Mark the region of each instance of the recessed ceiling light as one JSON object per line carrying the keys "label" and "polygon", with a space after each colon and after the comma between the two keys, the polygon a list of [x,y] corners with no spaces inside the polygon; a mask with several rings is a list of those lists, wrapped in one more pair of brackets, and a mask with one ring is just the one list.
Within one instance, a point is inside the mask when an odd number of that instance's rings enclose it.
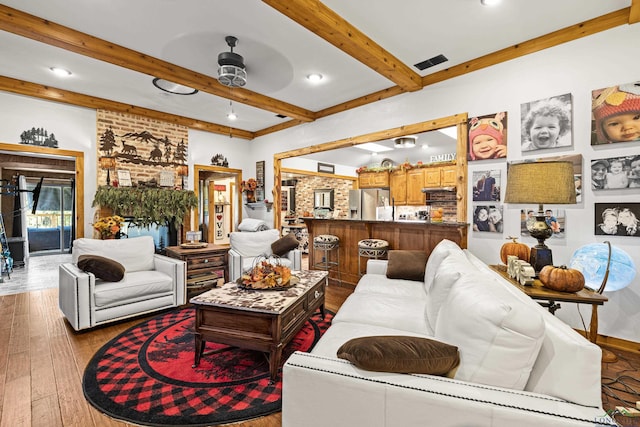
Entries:
{"label": "recessed ceiling light", "polygon": [[314,73],[307,75],[307,79],[312,83],[318,83],[323,79],[323,75],[318,73]]}
{"label": "recessed ceiling light", "polygon": [[500,3],[500,0],[480,0],[481,4],[485,6],[492,6],[496,5]]}
{"label": "recessed ceiling light", "polygon": [[179,84],[175,83],[159,78],[153,78],[153,85],[158,88],[166,92],[179,95],[190,95],[197,94],[198,90]]}
{"label": "recessed ceiling light", "polygon": [[356,148],[373,152],[380,152],[391,151],[394,149],[393,148],[385,146],[381,144],[371,143],[366,143],[362,144],[355,145],[352,147]]}
{"label": "recessed ceiling light", "polygon": [[70,71],[63,68],[57,67],[50,67],[50,71],[54,73],[56,76],[63,77],[67,77],[72,75],[72,73]]}

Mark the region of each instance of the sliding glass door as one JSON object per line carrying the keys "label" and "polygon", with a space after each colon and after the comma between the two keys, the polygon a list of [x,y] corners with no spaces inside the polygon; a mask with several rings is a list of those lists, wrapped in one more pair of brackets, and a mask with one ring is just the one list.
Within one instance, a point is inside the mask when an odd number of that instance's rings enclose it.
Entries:
{"label": "sliding glass door", "polygon": [[[29,249],[29,254],[40,253],[52,253],[67,252],[70,247],[72,232],[73,204],[73,188],[71,183],[48,183],[44,181],[34,210],[34,193],[28,191],[27,205],[23,208],[26,214]],[[33,191],[37,183],[29,180],[27,184],[27,190]]]}

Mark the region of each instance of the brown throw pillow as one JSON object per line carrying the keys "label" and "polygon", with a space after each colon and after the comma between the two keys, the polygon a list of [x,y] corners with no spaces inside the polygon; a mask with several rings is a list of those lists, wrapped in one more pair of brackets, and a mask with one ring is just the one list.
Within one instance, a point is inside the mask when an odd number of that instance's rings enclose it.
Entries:
{"label": "brown throw pillow", "polygon": [[94,255],[79,255],[77,265],[82,271],[93,273],[97,278],[111,282],[116,282],[122,280],[124,276],[125,270],[124,266],[115,260],[100,256]]}
{"label": "brown throw pillow", "polygon": [[371,336],[351,339],[342,345],[337,352],[337,357],[348,360],[361,369],[380,372],[407,373],[417,373],[444,376],[450,371],[458,366],[460,360],[457,347],[434,340],[425,338],[405,336]]}
{"label": "brown throw pillow", "polygon": [[297,249],[299,245],[298,241],[293,233],[289,233],[272,243],[271,247],[273,254],[278,256],[282,256],[291,250]]}
{"label": "brown throw pillow", "polygon": [[418,281],[424,282],[425,269],[427,261],[427,255],[425,251],[402,250],[390,250],[388,253],[388,262],[386,274],[387,278],[396,279],[402,279]]}

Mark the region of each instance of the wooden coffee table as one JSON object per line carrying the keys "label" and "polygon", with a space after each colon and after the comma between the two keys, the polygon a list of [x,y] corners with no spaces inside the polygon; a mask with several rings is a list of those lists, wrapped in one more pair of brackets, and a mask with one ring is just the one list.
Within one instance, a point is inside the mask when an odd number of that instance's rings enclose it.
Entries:
{"label": "wooden coffee table", "polygon": [[292,272],[300,281],[294,286],[282,291],[262,290],[249,290],[243,289],[233,282],[228,283],[191,298],[190,302],[196,307],[195,332],[195,356],[194,367],[199,365],[207,341],[268,353],[269,357],[270,377],[272,381],[276,380],[283,349],[318,308],[324,317],[325,288],[327,281],[327,271],[306,270]]}

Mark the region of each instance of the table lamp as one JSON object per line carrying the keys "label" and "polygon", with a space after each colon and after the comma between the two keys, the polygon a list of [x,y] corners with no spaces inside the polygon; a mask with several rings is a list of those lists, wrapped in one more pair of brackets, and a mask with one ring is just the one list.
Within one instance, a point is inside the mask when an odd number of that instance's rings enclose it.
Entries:
{"label": "table lamp", "polygon": [[546,246],[544,241],[552,236],[553,232],[545,220],[545,215],[542,204],[576,204],[576,198],[573,167],[572,162],[566,161],[535,161],[537,162],[509,163],[507,171],[507,182],[505,203],[524,204],[538,204],[538,211],[535,222],[527,226],[531,236],[538,240],[538,244],[531,249],[530,262],[537,275],[544,266],[553,264],[551,249]]}
{"label": "table lamp", "polygon": [[[569,268],[580,270],[585,278],[585,286],[601,294],[604,292],[616,291],[627,287],[634,279],[636,272],[636,268],[632,258],[623,250],[611,245],[609,241],[601,243],[596,243],[584,245],[575,251],[569,263]],[[602,360],[605,362],[614,362],[618,359],[613,353],[603,348],[603,355]]]}
{"label": "table lamp", "polygon": [[106,183],[107,187],[111,185],[110,178],[110,171],[111,169],[115,169],[116,165],[116,160],[114,157],[106,156],[102,156],[99,158],[99,162],[100,168],[107,171]]}

